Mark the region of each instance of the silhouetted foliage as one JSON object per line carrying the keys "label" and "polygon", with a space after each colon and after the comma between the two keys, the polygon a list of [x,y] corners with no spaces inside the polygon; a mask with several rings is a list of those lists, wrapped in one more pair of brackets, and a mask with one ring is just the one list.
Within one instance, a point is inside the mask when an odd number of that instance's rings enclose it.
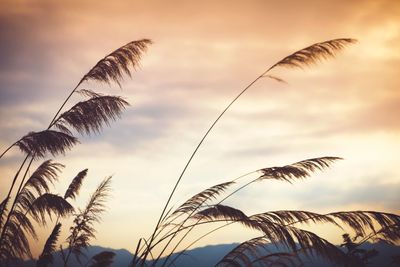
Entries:
{"label": "silhouetted foliage", "polygon": [[50,265],[53,261],[53,257],[52,253],[56,252],[57,247],[57,243],[61,228],[61,223],[57,223],[52,232],[48,238],[45,244],[42,252],[37,261],[36,266],[37,267],[46,267]]}
{"label": "silhouetted foliage", "polygon": [[65,154],[66,151],[71,149],[78,141],[78,139],[66,133],[56,131],[52,130],[46,130],[39,132],[32,132],[25,136],[20,140],[16,144],[20,149],[28,155],[35,157],[45,157],[46,153],[50,153],[54,156],[61,154]]}
{"label": "silhouetted foliage", "polygon": [[110,189],[111,176],[102,181],[90,198],[84,210],[77,213],[74,217],[73,225],[70,229],[70,234],[67,238],[68,246],[68,250],[66,255],[63,255],[64,266],[67,266],[69,258],[71,254],[75,255],[78,261],[80,261],[80,256],[84,254],[82,250],[88,247],[91,239],[95,237],[95,232],[94,223],[100,222],[100,216],[105,210],[105,203],[108,197]]}
{"label": "silhouetted foliage", "polygon": [[63,131],[69,131],[67,125],[72,127],[81,134],[84,133],[89,134],[93,132],[98,133],[101,131],[103,124],[109,125],[111,120],[113,121],[120,117],[123,110],[129,103],[117,96],[97,96],[91,98],[88,100],[80,102],[67,111],[61,114],[54,124],[58,128]]}
{"label": "silhouetted foliage", "polygon": [[119,48],[105,57],[101,60],[86,74],[85,74],[80,83],[89,80],[94,80],[107,83],[115,82],[120,86],[122,85],[120,83],[123,78],[124,74],[131,76],[131,68],[135,69],[138,65],[142,54],[146,51],[148,46],[152,43],[150,39],[143,39],[141,40],[133,41]]}
{"label": "silhouetted foliage", "polygon": [[84,169],[84,170],[78,173],[72,181],[69,186],[65,193],[64,198],[65,199],[72,198],[70,199],[75,199],[82,185],[83,180],[87,175],[88,169]]}
{"label": "silhouetted foliage", "polygon": [[[131,76],[132,70],[137,68],[141,57],[151,43],[150,40],[145,39],[131,42],[114,51],[102,59],[84,75],[59,108],[45,130],[37,132],[30,132],[12,144],[0,154],[0,159],[13,147],[18,147],[26,156],[16,173],[6,196],[0,205],[0,266],[7,265],[14,259],[21,259],[25,257],[32,257],[28,241],[30,237],[37,238],[33,220],[41,225],[45,224],[48,216],[56,215],[57,221],[47,241],[41,257],[37,262],[38,266],[47,266],[51,260],[51,254],[54,250],[61,227],[60,218],[71,215],[74,209],[67,199],[75,199],[87,173],[87,169],[77,174],[62,197],[50,192],[50,187],[58,178],[58,173],[63,166],[50,160],[44,161],[28,179],[27,175],[34,159],[42,158],[50,154],[54,156],[65,153],[78,143],[78,139],[72,135],[72,128],[81,134],[99,133],[104,126],[119,118],[125,107],[129,105],[122,97],[105,95],[86,89],[77,89],[84,81],[94,80],[108,83],[115,82],[120,86],[124,74]],[[88,227],[80,229],[74,244],[84,244],[83,240],[85,236],[94,237],[93,222],[100,220],[99,214],[103,212],[105,195],[109,188],[109,178],[102,184],[104,188],[97,191],[89,203],[88,212],[78,213],[74,223],[83,223]],[[75,92],[89,98],[75,104],[69,110],[62,112],[65,106]],[[97,262],[98,266],[107,266],[107,260]],[[17,184],[14,198],[10,197]],[[55,125],[60,131],[52,130]]]}
{"label": "silhouetted foliage", "polygon": [[[381,237],[394,240],[397,236],[395,232],[387,227],[400,224],[400,216],[393,214],[370,211],[355,211],[320,214],[314,212],[290,210],[272,211],[248,216],[241,210],[231,206],[220,204],[225,200],[253,183],[274,179],[291,183],[309,177],[313,172],[330,167],[332,163],[342,158],[336,157],[322,157],[300,161],[286,166],[262,168],[251,173],[259,173],[258,177],[242,185],[230,193],[225,192],[234,185],[239,184],[241,176],[237,179],[213,186],[195,195],[183,203],[176,210],[168,209],[170,201],[195,154],[213,128],[231,106],[255,83],[265,77],[284,82],[284,80],[268,73],[276,67],[301,67],[315,64],[319,61],[332,57],[346,46],[355,42],[354,39],[342,38],[314,44],[298,51],[286,57],[274,64],[242,90],[225,108],[206,132],[191,155],[176,182],[166,202],[153,232],[148,239],[140,239],[136,251],[131,266],[146,266],[146,261],[149,255],[154,259],[150,266],[155,266],[160,262],[160,258],[165,252],[166,256],[160,266],[173,266],[175,262],[189,248],[201,239],[218,230],[234,223],[238,223],[245,227],[259,232],[261,236],[242,243],[223,258],[217,265],[222,266],[296,266],[300,264],[298,254],[301,253],[310,256],[318,255],[340,265],[346,264],[348,256],[334,245],[314,233],[300,228],[301,224],[320,223],[331,224],[340,228],[345,225],[350,228],[358,235],[364,237],[376,231],[376,227],[381,227]],[[181,243],[189,238],[189,233],[197,226],[207,224],[213,225],[214,223],[218,225],[185,246],[177,255],[173,254],[178,248]],[[292,253],[271,253],[262,249],[268,243],[284,246],[289,249]],[[154,254],[155,246],[162,246],[161,251]],[[386,228],[387,234],[382,230]]]}

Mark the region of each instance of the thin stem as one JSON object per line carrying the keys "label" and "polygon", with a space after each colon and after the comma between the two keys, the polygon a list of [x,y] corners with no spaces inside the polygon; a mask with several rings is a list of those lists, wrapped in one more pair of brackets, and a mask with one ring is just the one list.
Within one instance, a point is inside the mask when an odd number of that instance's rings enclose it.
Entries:
{"label": "thin stem", "polygon": [[[16,181],[18,177],[20,172],[29,156],[29,153],[25,158],[21,165],[20,166],[16,174],[15,175],[6,198],[6,199],[10,199],[9,198],[12,192],[12,190]],[[0,215],[1,216],[5,210],[6,206],[7,205],[4,205],[1,210]],[[0,243],[1,245],[2,234],[0,237]],[[3,221],[0,221],[0,230],[1,228],[1,222]]]}
{"label": "thin stem", "polygon": [[[0,238],[0,249],[1,247],[4,239],[4,235],[6,231],[8,224],[9,221],[11,217],[13,210],[18,199],[19,194],[23,185],[28,172],[31,165],[34,159],[34,157],[32,157],[27,167],[25,172],[18,189],[12,205],[10,209],[8,215],[7,213],[7,218],[3,228],[2,231]],[[29,156],[28,154],[27,159]],[[25,161],[24,162],[25,164]]]}
{"label": "thin stem", "polygon": [[[160,224],[160,223],[164,217],[164,214],[181,180],[192,160],[200,147],[208,135],[217,123],[226,112],[237,100],[240,96],[244,94],[247,90],[267,73],[272,67],[266,71],[264,72],[254,80],[241,91],[227,106],[211,125],[202,138],[189,158],[179,177],[174,186],[163,209],[159,219],[153,232],[150,240],[149,245],[151,245],[153,241],[154,237],[155,234]],[[148,253],[146,253],[144,257],[144,261],[146,258]]]}
{"label": "thin stem", "polygon": [[385,228],[389,228],[394,227],[399,225],[395,223],[390,225],[389,225],[385,227],[382,227],[379,231],[371,233],[371,234],[365,237],[361,241],[357,243],[356,247],[357,247],[363,244],[373,237],[378,235],[378,234],[382,233],[382,232]]}
{"label": "thin stem", "polygon": [[11,145],[4,151],[2,153],[0,156],[1,159],[3,156],[4,155],[19,141],[21,140],[19,140],[15,142]]}
{"label": "thin stem", "polygon": [[[62,109],[82,82],[82,78],[79,83],[77,85],[71,92],[65,100],[57,111],[50,123],[47,129],[49,129],[54,125],[57,120],[57,116],[58,116]],[[31,155],[32,154],[27,154],[19,169],[15,175],[11,186],[7,195],[6,199],[9,198],[13,189],[20,172],[24,165],[26,161]],[[3,240],[3,234],[4,236],[6,226],[9,220],[9,216],[11,213],[16,201],[16,198],[15,198],[11,209],[8,214],[7,219],[1,234],[0,237],[0,247],[1,247]],[[23,179],[21,182],[20,187],[17,191],[16,197],[18,196],[19,192],[20,189],[24,181],[27,172],[28,172],[34,157],[32,156],[31,160],[27,168]],[[19,141],[17,141],[8,148],[2,153],[0,158],[13,146],[18,142]],[[0,214],[3,214],[6,205],[4,205]],[[1,230],[1,226],[0,224],[0,228]]]}
{"label": "thin stem", "polygon": [[49,129],[54,125],[57,120],[57,117],[63,108],[69,100],[73,94],[82,82],[82,78],[80,81],[64,101],[60,107],[57,111],[50,123],[47,129]]}
{"label": "thin stem", "polygon": [[[214,205],[218,205],[220,204],[228,198],[242,189],[255,182],[259,177],[256,178],[247,183],[243,185],[234,191],[229,194],[224,198],[221,200],[216,204]],[[193,229],[196,225],[196,224],[194,224],[191,229],[188,230],[184,235],[178,242],[175,246],[172,251],[167,257],[167,258],[162,266],[167,262],[170,256],[171,256],[181,243],[186,237]],[[195,209],[195,210],[191,212],[191,213],[180,225],[181,228],[184,224],[198,208]],[[160,254],[164,252],[167,247],[173,239],[176,236],[174,235],[169,241]],[[252,172],[251,172],[247,174],[246,175],[254,173],[258,171],[259,170]],[[197,223],[202,219],[200,217],[197,221]],[[241,178],[245,176],[245,175],[238,177]],[[199,205],[200,207],[204,202]],[[236,178],[234,181],[237,180]]]}
{"label": "thin stem", "polygon": [[143,238],[140,238],[137,245],[134,256],[131,262],[130,267],[134,267],[136,262],[137,255],[138,255],[141,242]]}
{"label": "thin stem", "polygon": [[[162,254],[167,248],[174,238],[175,236],[188,220],[189,220],[196,210],[197,211],[207,200],[206,198],[205,200],[198,204],[198,206],[192,210],[190,214],[184,219],[182,223],[178,224],[167,232],[166,234],[168,234],[172,231],[178,227],[178,229],[175,233],[167,243],[159,254],[155,262],[157,262],[161,256]],[[259,170],[255,171],[252,171],[242,175],[232,180],[231,182],[235,182],[240,179],[254,173],[258,171]],[[171,223],[177,219],[181,216],[185,214],[183,212],[168,222],[167,225]],[[159,236],[158,235],[165,227],[166,226],[162,225],[161,231],[158,232],[155,237]]]}
{"label": "thin stem", "polygon": [[[173,251],[169,254],[166,260],[164,261],[163,266],[165,265],[168,259],[176,249],[178,245],[182,242],[189,232],[192,231],[195,226],[200,225],[205,223],[200,222],[201,218],[197,220],[197,222],[191,225],[185,227],[180,230],[183,230],[190,227],[190,229],[186,232],[185,236],[181,239],[175,247]],[[285,227],[293,225],[298,223],[302,223],[323,216],[327,216],[331,214],[332,213],[328,213],[322,215],[320,214],[306,218],[291,222],[291,223],[284,224]],[[191,244],[176,256],[178,257],[191,246],[202,238],[214,232],[215,230],[213,230]],[[236,222],[240,222],[240,220],[236,220],[238,221],[233,221],[223,226],[224,227]],[[227,220],[215,220],[211,222],[222,222]],[[218,203],[215,205],[217,205],[223,202],[227,197],[226,198],[222,200]],[[242,187],[235,191],[238,191],[244,187],[243,185]],[[216,230],[220,229],[223,227],[218,227]],[[251,182],[247,184],[254,182],[254,180]],[[341,227],[338,225],[337,225],[337,226]]]}
{"label": "thin stem", "polygon": [[229,194],[217,203],[216,205],[220,204],[227,199],[239,191],[246,187],[255,182],[260,178],[258,177],[254,179],[238,188]]}
{"label": "thin stem", "polygon": [[[199,241],[205,237],[213,233],[218,230],[223,228],[236,222],[237,221],[234,221],[218,227],[204,234],[195,240],[182,250],[171,262],[168,266],[172,265],[183,253],[185,251]],[[163,267],[166,264],[167,260],[163,263]]]}

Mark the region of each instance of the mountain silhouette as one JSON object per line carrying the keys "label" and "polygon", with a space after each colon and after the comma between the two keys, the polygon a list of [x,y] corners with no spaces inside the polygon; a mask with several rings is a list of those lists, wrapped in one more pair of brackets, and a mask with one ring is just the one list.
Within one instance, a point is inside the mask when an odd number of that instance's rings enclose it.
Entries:
{"label": "mountain silhouette", "polygon": [[[188,251],[175,262],[175,267],[207,267],[214,266],[227,253],[239,244],[234,243],[232,244],[228,244],[210,245],[193,249]],[[376,243],[366,243],[360,248],[367,249],[376,249],[379,253],[377,257],[373,258],[368,266],[375,267],[387,266],[395,255],[400,255],[400,246],[391,245],[383,242]],[[97,246],[91,246],[86,251],[87,258],[83,257],[81,259],[82,266],[94,255],[103,251],[111,251],[116,254],[112,267],[128,267],[133,255],[127,249],[114,249]],[[332,264],[318,257],[312,258],[303,257],[302,260],[305,267],[312,267],[316,266],[321,267],[325,267],[332,266]],[[61,259],[61,252],[54,253],[54,261],[52,266],[63,266]],[[14,266],[27,267],[35,267],[35,262],[30,260],[23,263],[19,263]],[[72,256],[69,262],[69,266],[81,266],[81,264]],[[277,252],[277,248],[272,245],[268,245],[269,250]],[[278,250],[282,252],[282,249]]]}

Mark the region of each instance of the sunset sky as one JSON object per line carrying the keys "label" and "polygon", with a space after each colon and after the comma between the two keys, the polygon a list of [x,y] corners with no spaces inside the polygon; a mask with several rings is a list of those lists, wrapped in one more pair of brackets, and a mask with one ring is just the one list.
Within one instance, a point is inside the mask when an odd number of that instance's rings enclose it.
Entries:
{"label": "sunset sky", "polygon": [[[116,248],[134,249],[139,238],[148,236],[154,227],[167,197],[189,156],[208,127],[223,109],[243,88],[271,65],[293,52],[316,42],[342,37],[359,39],[335,58],[306,69],[275,69],[273,74],[286,80],[287,84],[268,79],[261,80],[237,102],[215,128],[194,159],[171,203],[178,204],[200,190],[263,167],[278,166],[320,156],[339,156],[345,159],[323,173],[317,173],[307,180],[292,184],[269,182],[255,184],[229,200],[227,204],[241,208],[247,215],[269,210],[296,209],[324,212],[343,210],[375,210],[400,213],[400,48],[400,2],[391,0],[349,1],[96,1],[64,1],[0,0],[0,143],[1,151],[30,131],[39,131],[46,128],[59,106],[84,74],[103,56],[132,40],[151,38],[154,43],[142,59],[140,69],[123,82],[123,89],[90,83],[80,86],[109,94],[124,96],[131,105],[119,120],[98,135],[79,137],[81,143],[65,155],[53,159],[66,165],[54,192],[63,194],[71,179],[82,169],[89,168],[89,173],[76,204],[82,208],[91,193],[104,177],[113,175],[113,193],[93,244]],[[24,155],[15,148],[0,160],[0,195],[2,200]],[[209,237],[197,245],[238,242],[254,237],[255,233],[232,227]],[[319,233],[336,243],[341,241],[340,231],[318,227]],[[45,236],[49,235],[49,228],[40,231]],[[41,250],[42,239],[34,250]],[[74,97],[69,106],[80,100]]]}

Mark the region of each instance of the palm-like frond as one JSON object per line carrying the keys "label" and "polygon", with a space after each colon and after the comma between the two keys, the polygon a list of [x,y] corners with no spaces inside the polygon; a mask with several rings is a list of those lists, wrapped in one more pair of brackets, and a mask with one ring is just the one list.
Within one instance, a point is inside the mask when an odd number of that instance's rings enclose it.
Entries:
{"label": "palm-like frond", "polygon": [[90,241],[95,235],[94,223],[100,221],[100,216],[105,210],[105,202],[109,196],[111,179],[111,176],[103,180],[92,195],[89,201],[84,210],[79,212],[74,218],[73,225],[70,230],[70,234],[67,239],[69,247],[69,252],[66,258],[66,262],[70,254],[74,254],[79,261],[82,250],[88,246]]}
{"label": "palm-like frond", "polygon": [[90,267],[110,267],[113,262],[113,258],[115,257],[115,253],[110,251],[103,251],[93,256],[91,260],[92,263],[91,263]]}
{"label": "palm-like frond", "polygon": [[131,72],[130,68],[136,69],[138,65],[142,54],[146,51],[148,46],[152,43],[150,39],[144,39],[130,42],[116,50],[111,53],[102,59],[86,74],[84,76],[80,82],[81,83],[85,81],[92,80],[103,82],[107,83],[116,82],[119,86],[124,74],[131,76]]}
{"label": "palm-like frond", "polygon": [[376,225],[384,229],[391,226],[396,225],[400,225],[400,216],[395,214],[381,212],[369,211],[350,211],[348,212],[339,212],[329,213],[328,215],[338,220],[352,228],[355,232],[357,236],[365,236],[367,231],[377,232]]}
{"label": "palm-like frond", "polygon": [[46,153],[50,153],[54,156],[60,154],[64,154],[68,150],[72,148],[77,142],[78,144],[78,139],[66,133],[52,130],[45,130],[40,132],[31,132],[20,139],[16,144],[20,149],[22,151],[32,156],[37,157],[44,157]]}
{"label": "palm-like frond", "polygon": [[348,45],[356,42],[356,39],[344,38],[335,39],[314,44],[298,51],[284,58],[272,66],[269,70],[271,70],[276,67],[302,67],[311,65],[315,64],[319,61],[333,57],[340,51]]}
{"label": "palm-like frond", "polygon": [[307,224],[311,223],[329,223],[341,227],[329,214],[321,214],[313,212],[308,211],[296,210],[281,210],[279,211],[272,211],[253,215],[249,217],[252,220],[256,220],[262,222],[277,223],[281,225],[290,225],[298,223],[303,223]]}
{"label": "palm-like frond", "polygon": [[181,213],[185,213],[192,212],[196,210],[203,204],[209,200],[214,199],[219,195],[224,192],[227,188],[235,183],[236,182],[225,182],[208,188],[193,196],[186,201],[173,212],[173,214]]}
{"label": "palm-like frond", "polygon": [[81,171],[74,177],[74,178],[70,184],[64,195],[64,199],[69,199],[67,198],[75,199],[79,191],[82,184],[83,180],[86,176],[88,171],[88,169],[86,169]]}
{"label": "palm-like frond", "polygon": [[51,218],[52,213],[53,213],[59,216],[64,217],[72,213],[74,209],[71,204],[68,203],[63,197],[53,194],[49,193],[45,193],[34,200],[31,207],[29,211],[31,216],[37,221],[43,224],[47,224],[45,218],[46,214]]}
{"label": "palm-like frond", "polygon": [[49,183],[52,184],[58,179],[58,173],[64,165],[54,162],[51,160],[46,160],[35,170],[26,182],[21,191],[20,195],[24,193],[33,189],[39,195],[45,192],[49,192]]}
{"label": "palm-like frond", "polygon": [[[305,253],[311,255],[315,253],[333,262],[343,262],[347,259],[344,254],[328,241],[311,232],[300,229],[291,225],[297,223],[305,223],[309,222],[320,223],[329,223],[341,227],[341,225],[348,225],[358,236],[365,236],[366,232],[379,233],[374,235],[393,241],[400,241],[399,225],[400,227],[400,216],[388,213],[369,211],[361,211],[337,212],[325,214],[321,214],[304,211],[276,211],[263,213],[250,216],[245,215],[242,211],[231,207],[217,204],[196,213],[193,218],[201,221],[218,222],[237,222],[249,228],[257,230],[263,233],[263,237],[259,240],[243,244],[249,248],[252,248],[259,245],[258,241],[265,241],[277,245],[283,245],[287,247],[292,251],[300,249]],[[255,255],[248,256],[239,254],[234,254],[235,257],[239,257],[244,266],[252,266],[251,258],[255,259]],[[233,264],[232,259],[228,257],[225,263]],[[375,228],[382,227],[381,231],[377,232]],[[260,248],[253,248],[257,250]]]}
{"label": "palm-like frond", "polygon": [[96,96],[84,101],[80,102],[76,104],[69,110],[61,114],[55,122],[54,125],[63,131],[69,131],[67,126],[70,126],[80,133],[84,133],[89,134],[93,132],[99,133],[104,124],[109,125],[111,121],[114,121],[119,118],[122,112],[129,103],[119,96]]}
{"label": "palm-like frond", "polygon": [[289,182],[296,179],[303,179],[309,176],[317,170],[322,170],[329,167],[332,163],[338,160],[342,159],[338,157],[321,157],[317,158],[309,159],[305,160],[281,167],[273,167],[261,169],[262,175],[257,179],[260,181],[266,179],[270,179],[283,180]]}
{"label": "palm-like frond", "polygon": [[53,256],[52,254],[56,251],[56,247],[61,228],[61,223],[57,223],[54,228],[52,232],[48,238],[44,246],[43,250],[38,259],[36,263],[36,267],[46,267],[52,263],[53,261]]}
{"label": "palm-like frond", "polygon": [[240,210],[226,205],[217,204],[205,209],[198,212],[193,215],[192,218],[199,221],[229,221],[238,222],[250,228],[256,229],[260,229],[260,225],[255,221],[250,220],[250,218]]}
{"label": "palm-like frond", "polygon": [[400,241],[400,224],[394,224],[389,226],[383,227],[378,231],[377,231],[375,235],[371,236],[371,240],[372,239],[376,241],[382,241],[393,245],[397,245]]}
{"label": "palm-like frond", "polygon": [[[13,257],[21,257],[30,255],[29,245],[27,245],[28,235],[36,239],[36,233],[30,215],[37,221],[45,223],[45,212],[49,213],[54,212],[59,215],[65,215],[72,212],[72,206],[68,204],[65,200],[59,203],[62,198],[49,194],[49,184],[54,182],[57,178],[58,173],[64,165],[47,160],[40,165],[32,174],[23,186],[20,192],[16,197],[13,208],[8,215],[8,219],[2,230],[2,235],[3,239],[1,248],[12,250]],[[12,248],[8,247],[12,244]]]}
{"label": "palm-like frond", "polygon": [[[301,250],[301,251],[310,256],[316,254],[336,263],[343,263],[346,259],[346,255],[339,249],[328,241],[309,231],[290,226],[284,227],[277,225],[274,230],[279,229],[274,235],[281,237],[271,241],[271,234],[255,238],[245,242],[239,245],[230,252],[224,256],[223,260],[221,260],[216,266],[230,266],[231,262],[235,262],[241,266],[254,266],[255,261],[268,259],[269,251],[263,251],[265,245],[272,243],[276,246],[283,246],[288,247],[293,251]],[[291,260],[286,264],[290,267]],[[229,265],[223,265],[227,263]]]}
{"label": "palm-like frond", "polygon": [[13,210],[11,214],[9,214],[9,219],[3,229],[4,231],[2,238],[2,241],[0,249],[0,263],[8,260],[17,258],[21,258],[25,256],[32,257],[31,252],[29,248],[29,241],[26,232],[28,232],[33,238],[37,238],[35,230],[32,223],[28,217],[23,213],[17,210]]}

